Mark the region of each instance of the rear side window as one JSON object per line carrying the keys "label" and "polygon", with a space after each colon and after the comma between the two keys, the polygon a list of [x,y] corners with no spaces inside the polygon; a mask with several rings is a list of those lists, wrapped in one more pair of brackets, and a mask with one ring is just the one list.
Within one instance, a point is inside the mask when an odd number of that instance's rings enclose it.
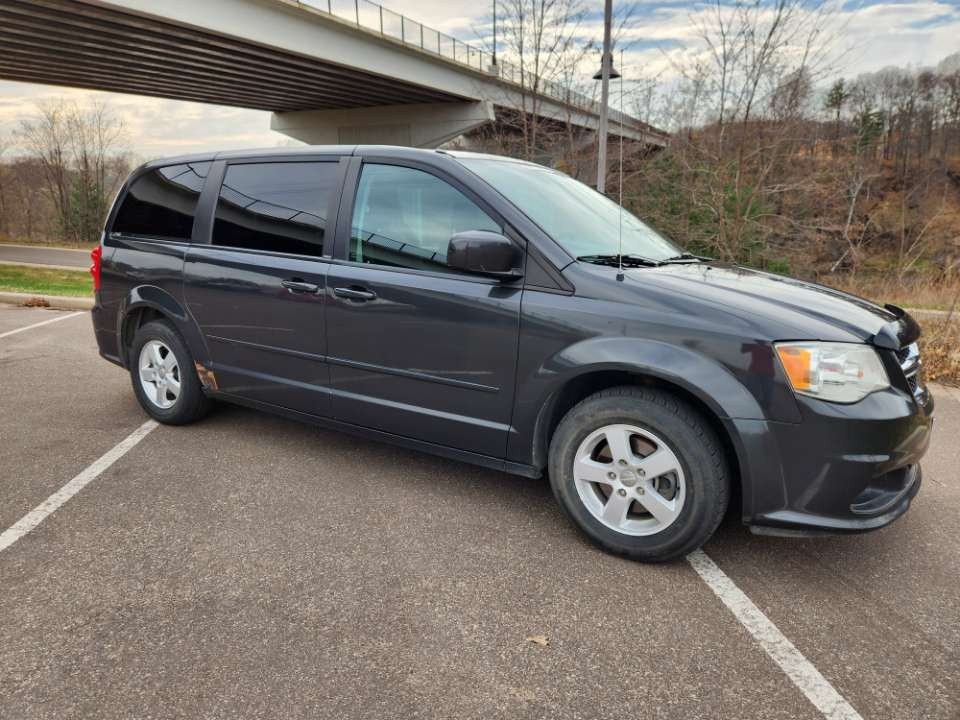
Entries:
{"label": "rear side window", "polygon": [[217,204],[212,240],[213,245],[315,256],[322,255],[329,203],[338,181],[338,162],[286,162],[282,163],[258,163],[231,165],[227,169]]}
{"label": "rear side window", "polygon": [[174,165],[156,169],[137,178],[129,188],[118,211],[111,232],[165,239],[187,241],[191,239],[194,216],[202,187],[211,162]]}

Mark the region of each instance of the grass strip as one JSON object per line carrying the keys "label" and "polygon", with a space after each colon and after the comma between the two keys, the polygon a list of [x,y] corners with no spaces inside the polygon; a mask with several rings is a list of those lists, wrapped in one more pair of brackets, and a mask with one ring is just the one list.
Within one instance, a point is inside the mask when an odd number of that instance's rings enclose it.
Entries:
{"label": "grass strip", "polygon": [[0,291],[27,293],[42,295],[81,296],[91,295],[93,291],[92,278],[87,270],[65,270],[53,268],[49,269],[43,268],[0,264]]}

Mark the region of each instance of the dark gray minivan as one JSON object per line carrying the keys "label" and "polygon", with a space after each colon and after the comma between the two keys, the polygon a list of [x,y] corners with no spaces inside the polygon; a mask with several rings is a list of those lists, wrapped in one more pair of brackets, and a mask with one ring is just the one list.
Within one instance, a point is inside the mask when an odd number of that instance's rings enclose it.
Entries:
{"label": "dark gray minivan", "polygon": [[134,391],[148,415],[174,425],[197,420],[215,400],[229,401],[534,478],[546,471],[560,505],[588,537],[610,551],[649,562],[688,554],[711,536],[731,501],[753,531],[770,533],[849,532],[879,528],[903,514],[919,489],[934,403],[921,380],[917,325],[907,313],[812,284],[689,255],[599,193],[559,172],[529,163],[489,155],[386,147],[344,146],[216,154],[152,162],[133,172],[118,196],[92,267],[97,290],[93,321],[101,355],[130,371]]}

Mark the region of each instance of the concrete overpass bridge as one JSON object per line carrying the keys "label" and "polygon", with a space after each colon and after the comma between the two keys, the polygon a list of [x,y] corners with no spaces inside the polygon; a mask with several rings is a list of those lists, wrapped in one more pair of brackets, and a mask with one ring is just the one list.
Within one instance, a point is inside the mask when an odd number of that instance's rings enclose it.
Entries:
{"label": "concrete overpass bridge", "polygon": [[[597,129],[599,106],[594,100],[552,83],[539,83],[510,64],[492,62],[490,54],[366,0],[51,0],[0,0],[0,78],[160,97],[272,111],[272,129],[310,144],[377,143],[432,147],[496,121],[498,112],[525,112],[590,130]],[[628,138],[654,147],[665,144],[666,134],[634,119],[611,110],[611,132]]]}

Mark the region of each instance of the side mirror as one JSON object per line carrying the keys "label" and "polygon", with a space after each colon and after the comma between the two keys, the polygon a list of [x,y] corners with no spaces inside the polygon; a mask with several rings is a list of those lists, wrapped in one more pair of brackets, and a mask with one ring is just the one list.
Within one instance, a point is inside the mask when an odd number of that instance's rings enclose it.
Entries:
{"label": "side mirror", "polygon": [[499,233],[481,230],[472,230],[454,234],[448,243],[447,265],[451,268],[467,272],[486,275],[507,280],[522,277],[521,269],[522,259],[520,250],[510,239]]}

